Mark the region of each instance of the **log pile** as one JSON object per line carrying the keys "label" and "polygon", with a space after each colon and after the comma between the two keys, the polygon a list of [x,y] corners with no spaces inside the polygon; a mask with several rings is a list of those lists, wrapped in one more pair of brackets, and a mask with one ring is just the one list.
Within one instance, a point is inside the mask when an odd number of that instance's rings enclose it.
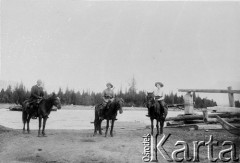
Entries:
{"label": "log pile", "polygon": [[[202,115],[192,114],[194,115],[189,115],[181,114],[183,115],[179,115],[176,117],[170,117],[166,118],[166,121],[188,121],[199,120],[203,120],[204,118],[204,116]],[[233,113],[228,112],[224,113],[220,113],[212,114],[208,114],[207,120],[209,118],[216,118],[216,114],[217,115],[222,118],[240,118],[240,113]]]}

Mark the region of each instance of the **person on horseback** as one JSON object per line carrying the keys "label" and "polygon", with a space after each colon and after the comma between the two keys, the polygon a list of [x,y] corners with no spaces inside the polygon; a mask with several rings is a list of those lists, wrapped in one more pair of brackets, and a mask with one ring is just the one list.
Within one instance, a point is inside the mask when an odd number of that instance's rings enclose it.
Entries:
{"label": "person on horseback", "polygon": [[110,83],[108,83],[106,84],[107,88],[103,91],[102,96],[103,99],[102,106],[100,109],[100,119],[105,119],[103,118],[104,112],[107,108],[108,110],[108,108],[110,104],[114,99],[114,93],[112,87],[113,89],[113,85]]}
{"label": "person on horseback", "polygon": [[41,80],[37,80],[37,84],[33,86],[32,86],[31,90],[31,94],[29,100],[30,108],[35,110],[33,117],[35,120],[37,117],[37,109],[39,104],[43,98],[44,94],[43,88],[42,86],[42,82]]}
{"label": "person on horseback", "polygon": [[[164,96],[165,96],[164,92],[162,88],[164,86],[163,83],[159,82],[156,82],[155,85],[157,88],[158,89],[155,89],[153,93],[154,93],[154,97],[155,101],[158,101],[162,109],[163,107],[164,109],[164,113],[166,116],[168,109],[166,103],[164,101]],[[150,112],[148,108],[148,114],[149,115],[145,115],[149,117],[150,114],[149,113]]]}

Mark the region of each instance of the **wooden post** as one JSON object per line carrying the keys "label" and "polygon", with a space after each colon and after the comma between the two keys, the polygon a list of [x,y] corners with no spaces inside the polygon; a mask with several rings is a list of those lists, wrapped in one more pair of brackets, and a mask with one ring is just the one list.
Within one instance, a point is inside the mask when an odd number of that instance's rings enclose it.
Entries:
{"label": "wooden post", "polygon": [[184,97],[184,108],[185,114],[193,114],[193,95],[192,97],[191,92],[187,92],[187,93]]}
{"label": "wooden post", "polygon": [[232,88],[230,85],[228,88],[229,94],[228,92],[229,102],[229,106],[231,107],[235,107],[235,104],[234,97],[233,93],[230,93],[232,89]]}
{"label": "wooden post", "polygon": [[203,119],[204,123],[207,123],[208,121],[208,113],[207,109],[203,109],[202,112],[203,110]]}

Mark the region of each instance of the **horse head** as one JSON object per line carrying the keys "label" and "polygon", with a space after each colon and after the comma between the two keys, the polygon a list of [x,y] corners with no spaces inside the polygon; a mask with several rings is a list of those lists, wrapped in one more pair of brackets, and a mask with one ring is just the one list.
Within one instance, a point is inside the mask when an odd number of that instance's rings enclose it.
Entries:
{"label": "horse head", "polygon": [[56,93],[53,93],[51,97],[51,98],[53,101],[53,105],[57,107],[59,109],[61,109],[61,101],[59,97],[54,94]]}
{"label": "horse head", "polygon": [[114,103],[115,101],[116,106],[115,104],[117,110],[119,110],[119,113],[122,114],[123,112],[122,105],[123,107],[124,101],[122,98],[115,98]]}
{"label": "horse head", "polygon": [[155,103],[154,94],[153,92],[147,92],[146,103],[147,107],[149,108],[153,107],[154,103]]}

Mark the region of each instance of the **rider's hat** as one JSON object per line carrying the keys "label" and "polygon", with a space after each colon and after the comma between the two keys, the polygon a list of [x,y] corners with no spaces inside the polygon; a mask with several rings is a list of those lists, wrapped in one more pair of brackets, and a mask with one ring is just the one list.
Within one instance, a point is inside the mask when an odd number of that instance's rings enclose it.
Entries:
{"label": "rider's hat", "polygon": [[156,82],[155,84],[156,88],[158,84],[162,87],[164,86],[163,83],[159,82]]}
{"label": "rider's hat", "polygon": [[110,83],[107,83],[106,86],[108,87],[109,85],[112,89],[113,87],[114,86]]}

